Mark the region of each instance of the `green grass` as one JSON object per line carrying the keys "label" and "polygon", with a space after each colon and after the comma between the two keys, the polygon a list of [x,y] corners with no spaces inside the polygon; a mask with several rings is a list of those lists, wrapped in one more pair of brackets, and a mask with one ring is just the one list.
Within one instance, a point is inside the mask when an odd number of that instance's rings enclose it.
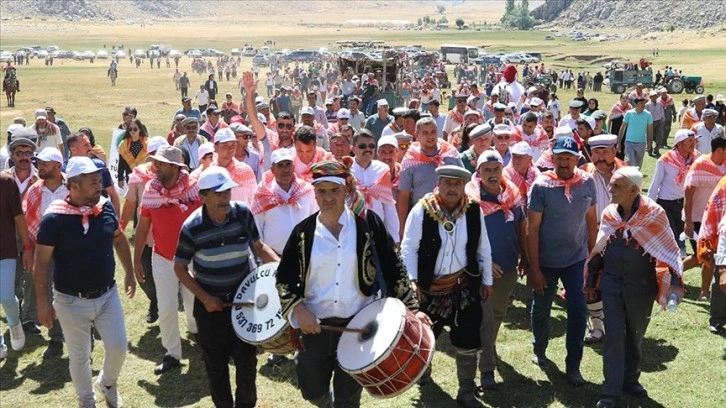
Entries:
{"label": "green grass", "polygon": [[[316,48],[343,38],[382,38],[397,44],[424,44],[434,49],[441,43],[489,44],[493,49],[538,50],[555,55],[609,55],[636,58],[649,49],[649,43],[573,43],[568,40],[544,41],[544,32],[511,33],[482,31],[398,32],[371,30],[298,29],[297,35],[290,35],[292,24],[281,23],[276,31],[259,22],[237,29],[244,37],[219,37],[221,29],[181,22],[174,32],[168,27],[153,27],[140,31],[137,26],[110,25],[102,28],[86,23],[53,23],[45,34],[29,28],[21,33],[3,31],[0,47],[10,50],[26,44],[57,45],[76,50],[97,50],[105,44],[124,42],[128,48],[144,48],[151,42],[167,42],[182,50],[194,46],[208,46],[228,50],[249,41],[259,45],[263,39],[276,39],[278,48]],[[23,92],[18,95],[16,108],[7,108],[4,100],[0,100],[0,128],[5,129],[18,114],[32,121],[34,110],[51,104],[74,130],[82,126],[92,127],[100,144],[108,151],[112,129],[119,123],[124,105],[133,103],[152,135],[166,135],[180,99],[172,84],[172,69],[148,70],[148,63],[138,70],[126,61],[121,61],[118,85],[113,89],[106,77],[107,60],[94,63],[56,60],[55,67],[46,67],[34,59],[30,66],[19,69]],[[726,340],[707,333],[708,303],[697,300],[701,274],[694,270],[687,272],[688,290],[685,301],[675,315],[663,313],[654,316],[645,338],[642,381],[654,401],[623,400],[625,406],[668,407],[723,407],[726,403],[723,386],[726,382]],[[574,390],[563,380],[565,314],[560,300],[552,313],[553,335],[548,353],[557,367],[545,372],[530,363],[531,335],[525,302],[529,294],[520,282],[515,303],[504,323],[497,346],[502,360],[499,366],[500,390],[486,394],[484,404],[495,407],[569,407],[594,406],[599,395],[603,364],[600,347],[586,347],[582,368],[588,385]],[[149,303],[139,289],[136,299],[123,301],[130,350],[119,383],[128,407],[211,406],[200,351],[184,340],[184,368],[157,378],[152,371],[163,355],[157,324],[150,326],[143,321]],[[43,361],[41,357],[47,338],[29,335],[25,350],[9,353],[9,359],[0,362],[0,407],[17,407],[29,404],[65,408],[74,405],[74,392],[67,369],[67,355],[57,361]],[[434,385],[414,388],[398,398],[379,402],[364,394],[364,407],[451,407],[457,388],[452,348],[445,333],[439,340],[434,362]],[[283,407],[306,406],[295,386],[294,368],[289,364],[273,370],[262,366],[266,355],[260,355],[258,382],[259,407]],[[716,62],[702,68],[713,72],[726,66],[721,46],[695,51],[663,48],[658,64],[700,64],[692,58],[702,51]],[[610,93],[594,94],[587,92],[586,97],[596,96],[606,112],[618,98]],[[594,70],[596,66],[574,61],[555,62],[557,66]],[[706,77],[714,87],[726,88],[722,74]],[[220,82],[220,93],[230,91],[237,96],[236,82]],[[94,370],[100,370],[103,346],[94,351]],[[655,160],[646,156],[643,173],[652,174]],[[564,103],[575,95],[573,91],[561,91],[560,98]],[[192,89],[196,88],[205,77],[193,75]],[[182,59],[182,69],[189,69],[189,59]],[[243,68],[250,67],[250,59],[243,59]]]}

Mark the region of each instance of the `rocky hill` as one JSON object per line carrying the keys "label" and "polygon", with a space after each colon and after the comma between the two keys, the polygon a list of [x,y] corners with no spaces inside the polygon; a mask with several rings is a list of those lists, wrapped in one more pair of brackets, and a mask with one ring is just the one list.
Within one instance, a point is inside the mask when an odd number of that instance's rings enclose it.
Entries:
{"label": "rocky hill", "polygon": [[669,31],[673,29],[701,29],[714,27],[724,23],[726,19],[726,0],[614,0],[546,0],[544,4],[532,10],[531,15],[544,22],[546,26],[558,26],[582,29],[595,28],[639,28],[643,31]]}

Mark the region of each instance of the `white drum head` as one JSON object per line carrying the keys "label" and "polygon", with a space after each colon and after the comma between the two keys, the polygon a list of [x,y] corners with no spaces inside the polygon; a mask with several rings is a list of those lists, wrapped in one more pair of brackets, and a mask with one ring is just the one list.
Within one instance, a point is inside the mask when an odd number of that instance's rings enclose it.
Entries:
{"label": "white drum head", "polygon": [[267,263],[252,271],[240,285],[233,300],[234,303],[254,302],[254,306],[234,306],[231,312],[231,322],[238,337],[251,344],[260,344],[272,338],[287,326],[287,321],[282,317],[281,304],[277,290],[275,286],[278,263]]}
{"label": "white drum head", "polygon": [[383,358],[385,358],[397,341],[404,328],[406,307],[400,300],[393,298],[384,298],[376,301],[363,308],[351,321],[346,327],[351,328],[364,328],[375,322],[377,326],[376,332],[372,337],[365,339],[358,333],[344,332],[340,339],[337,350],[337,356],[339,364],[342,368],[350,372],[357,371],[367,367]]}

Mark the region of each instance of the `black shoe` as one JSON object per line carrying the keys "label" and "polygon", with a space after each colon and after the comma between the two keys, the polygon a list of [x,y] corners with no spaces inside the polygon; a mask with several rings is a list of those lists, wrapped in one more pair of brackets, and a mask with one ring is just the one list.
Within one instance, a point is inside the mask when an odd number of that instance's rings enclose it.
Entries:
{"label": "black shoe", "polygon": [[41,334],[41,331],[39,327],[32,321],[27,321],[22,324],[24,332],[30,334]]}
{"label": "black shoe", "polygon": [[597,403],[596,407],[599,408],[612,408],[616,407],[616,399],[612,397],[602,397]]}
{"label": "black shoe", "polygon": [[531,360],[532,362],[533,363],[541,367],[546,365],[549,363],[549,359],[546,356],[544,352],[534,352],[534,353]]}
{"label": "black shoe", "polygon": [[158,312],[151,312],[151,311],[147,313],[146,317],[146,321],[148,324],[152,324],[156,322],[158,319]]}
{"label": "black shoe", "polygon": [[181,366],[180,361],[172,356],[166,355],[163,359],[162,363],[158,365],[154,368],[154,373],[158,375],[162,374],[171,369],[176,368]]}
{"label": "black shoe", "polygon": [[59,341],[54,340],[50,340],[47,348],[42,355],[43,359],[47,359],[56,358],[61,356],[63,352],[63,343]]}
{"label": "black shoe", "polygon": [[487,371],[482,374],[481,381],[481,388],[484,390],[495,390],[497,385],[494,375],[494,371]]}
{"label": "black shoe", "polygon": [[585,381],[580,372],[578,368],[577,370],[570,371],[566,373],[566,378],[567,380],[572,386],[577,387],[584,385]]}
{"label": "black shoe", "polygon": [[725,332],[724,327],[724,325],[716,324],[710,324],[708,328],[710,333],[717,334],[722,334]]}
{"label": "black shoe", "polygon": [[647,398],[648,396],[647,391],[640,383],[636,382],[634,383],[625,385],[623,388],[623,391],[629,394],[638,398]]}
{"label": "black shoe", "polygon": [[282,355],[275,355],[273,354],[268,357],[267,361],[267,365],[272,366],[276,366],[282,363],[288,359],[284,356]]}

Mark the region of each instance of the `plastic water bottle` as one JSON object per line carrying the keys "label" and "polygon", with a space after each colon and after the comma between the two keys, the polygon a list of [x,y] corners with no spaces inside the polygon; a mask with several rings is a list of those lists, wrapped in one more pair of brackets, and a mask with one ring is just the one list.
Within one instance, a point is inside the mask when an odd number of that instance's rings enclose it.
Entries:
{"label": "plastic water bottle", "polygon": [[667,309],[670,313],[674,313],[677,311],[678,305],[678,294],[674,292],[670,292],[668,296]]}

